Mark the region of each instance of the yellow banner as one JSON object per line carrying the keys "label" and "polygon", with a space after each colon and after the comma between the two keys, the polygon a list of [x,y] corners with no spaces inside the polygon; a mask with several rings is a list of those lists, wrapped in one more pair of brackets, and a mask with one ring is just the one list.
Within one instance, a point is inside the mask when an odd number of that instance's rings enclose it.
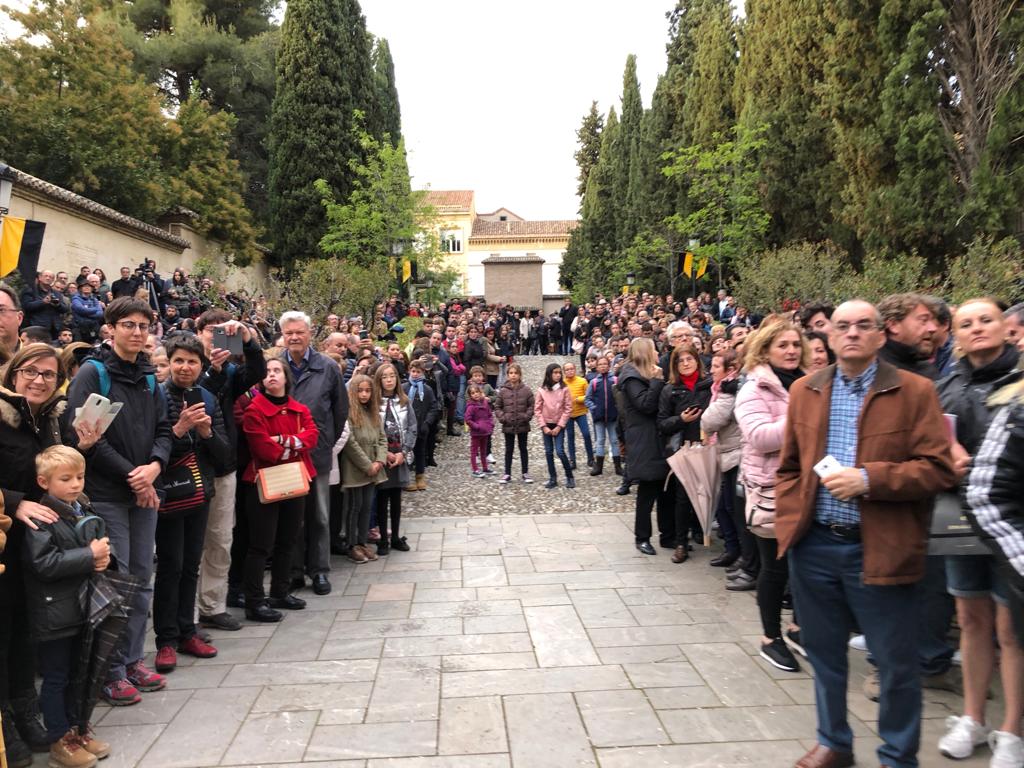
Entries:
{"label": "yellow banner", "polygon": [[408,259],[404,259],[402,263],[402,283],[408,282],[411,277],[412,271],[412,262]]}
{"label": "yellow banner", "polygon": [[709,262],[709,256],[704,256],[699,258],[697,268],[697,272],[696,276],[698,279],[704,276],[708,266]]}
{"label": "yellow banner", "polygon": [[17,268],[26,224],[26,220],[7,216],[0,220],[0,277],[4,277]]}
{"label": "yellow banner", "polygon": [[683,266],[683,272],[687,277],[691,277],[692,275],[694,256],[691,252],[686,252],[685,254]]}

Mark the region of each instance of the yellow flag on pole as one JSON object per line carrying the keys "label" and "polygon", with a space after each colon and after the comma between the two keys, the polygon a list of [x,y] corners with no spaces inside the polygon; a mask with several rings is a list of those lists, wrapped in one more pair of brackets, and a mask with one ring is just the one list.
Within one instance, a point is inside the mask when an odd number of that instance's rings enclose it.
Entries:
{"label": "yellow flag on pole", "polygon": [[691,252],[686,252],[684,258],[683,267],[682,271],[687,277],[691,277],[693,268],[694,256]]}
{"label": "yellow flag on pole", "polygon": [[706,255],[699,258],[698,260],[696,277],[699,279],[704,275],[707,269],[709,262],[709,257]]}
{"label": "yellow flag on pole", "polygon": [[411,277],[412,273],[412,264],[410,259],[404,259],[402,263],[402,283],[408,282]]}

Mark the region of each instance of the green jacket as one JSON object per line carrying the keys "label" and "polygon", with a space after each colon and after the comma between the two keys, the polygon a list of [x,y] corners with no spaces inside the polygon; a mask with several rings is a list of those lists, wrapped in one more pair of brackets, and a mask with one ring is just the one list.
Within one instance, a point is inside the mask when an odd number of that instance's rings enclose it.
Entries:
{"label": "green jacket", "polygon": [[387,479],[386,470],[382,469],[374,476],[369,475],[370,466],[376,461],[385,462],[387,457],[387,440],[382,423],[376,426],[366,425],[357,427],[349,420],[350,435],[339,457],[341,475],[343,488],[359,487],[371,484],[380,484]]}

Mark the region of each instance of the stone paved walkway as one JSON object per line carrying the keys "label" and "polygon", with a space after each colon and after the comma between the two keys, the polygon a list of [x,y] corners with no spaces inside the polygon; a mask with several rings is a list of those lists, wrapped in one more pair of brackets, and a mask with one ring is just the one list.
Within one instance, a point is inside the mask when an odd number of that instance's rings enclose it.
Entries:
{"label": "stone paved walkway", "polygon": [[[215,633],[220,656],[207,662],[183,658],[164,691],[145,695],[140,706],[97,710],[97,733],[115,746],[104,766],[321,766],[331,768],[649,768],[660,766],[790,766],[813,742],[815,720],[810,676],[779,672],[756,656],[760,628],[753,593],[727,593],[722,573],[706,565],[713,553],[698,549],[685,565],[671,565],[667,550],[648,558],[635,551],[631,533],[633,497],[613,496],[614,477],[583,478],[577,490],[544,491],[539,485],[503,487],[468,476],[467,439],[449,440],[430,491],[405,497],[416,512],[446,509],[448,517],[410,517],[404,531],[413,550],[359,566],[335,559],[332,595],[320,598],[304,591],[310,607],[277,625],[247,625],[238,633]],[[876,708],[858,690],[866,666],[863,654],[851,652],[853,686],[849,701],[861,765],[874,766]],[[949,766],[934,747],[946,716],[958,711],[959,701],[951,694],[926,692],[923,766]],[[961,765],[987,766],[987,751]]]}

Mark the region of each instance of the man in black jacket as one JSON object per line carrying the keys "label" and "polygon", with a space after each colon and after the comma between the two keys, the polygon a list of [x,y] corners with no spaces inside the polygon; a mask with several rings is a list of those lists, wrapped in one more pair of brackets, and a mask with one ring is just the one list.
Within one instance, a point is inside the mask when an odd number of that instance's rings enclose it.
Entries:
{"label": "man in black jacket", "polygon": [[[236,448],[241,433],[234,419],[234,404],[236,399],[265,377],[266,364],[255,333],[224,310],[214,309],[205,312],[197,319],[197,332],[203,344],[209,364],[196,383],[217,397],[224,420],[229,445],[232,449],[226,462],[218,468],[214,482],[215,495],[210,502],[198,586],[199,622],[205,626],[232,631],[240,629],[242,625],[226,611],[227,582],[231,559],[232,536],[235,517],[237,474]],[[222,328],[227,336],[242,336],[244,362],[231,361],[230,351],[215,347],[214,328]]]}
{"label": "man in black jacket", "polygon": [[43,270],[38,275],[35,285],[25,287],[21,294],[21,304],[24,315],[23,327],[36,326],[43,328],[50,334],[50,339],[55,339],[63,328],[70,308],[68,301],[62,294],[53,287],[55,276],[51,270]]}
{"label": "man in black jacket", "polygon": [[140,280],[132,277],[130,267],[122,267],[120,270],[121,277],[111,285],[111,294],[114,299],[122,297],[133,297],[139,284]]}
{"label": "man in black jacket", "polygon": [[112,347],[100,347],[90,362],[85,361],[69,387],[64,431],[75,446],[78,438],[71,426],[76,412],[92,394],[100,394],[112,403],[122,403],[121,410],[97,444],[85,452],[88,464],[86,491],[96,513],[105,521],[114,558],[122,568],[141,579],[144,585],[131,603],[127,629],[114,656],[102,696],[117,707],[140,702],[139,691],[154,691],[165,687],[164,677],[149,670],[143,663],[147,617],[151,601],[159,479],[171,453],[171,430],[165,399],[156,383],[155,369],[143,349],[156,318],[146,302],[128,298],[115,299],[106,309],[104,320],[112,329]]}
{"label": "man in black jacket", "polygon": [[570,355],[572,351],[572,339],[571,325],[576,316],[578,311],[571,298],[566,296],[564,305],[559,310],[558,314],[561,324],[561,342],[559,353],[564,356]]}
{"label": "man in black jacket", "polygon": [[483,367],[486,359],[486,351],[480,337],[480,328],[474,323],[469,325],[468,332],[468,337],[465,342],[465,346],[462,357],[462,361],[465,366],[467,373],[475,366],[479,366]]}

